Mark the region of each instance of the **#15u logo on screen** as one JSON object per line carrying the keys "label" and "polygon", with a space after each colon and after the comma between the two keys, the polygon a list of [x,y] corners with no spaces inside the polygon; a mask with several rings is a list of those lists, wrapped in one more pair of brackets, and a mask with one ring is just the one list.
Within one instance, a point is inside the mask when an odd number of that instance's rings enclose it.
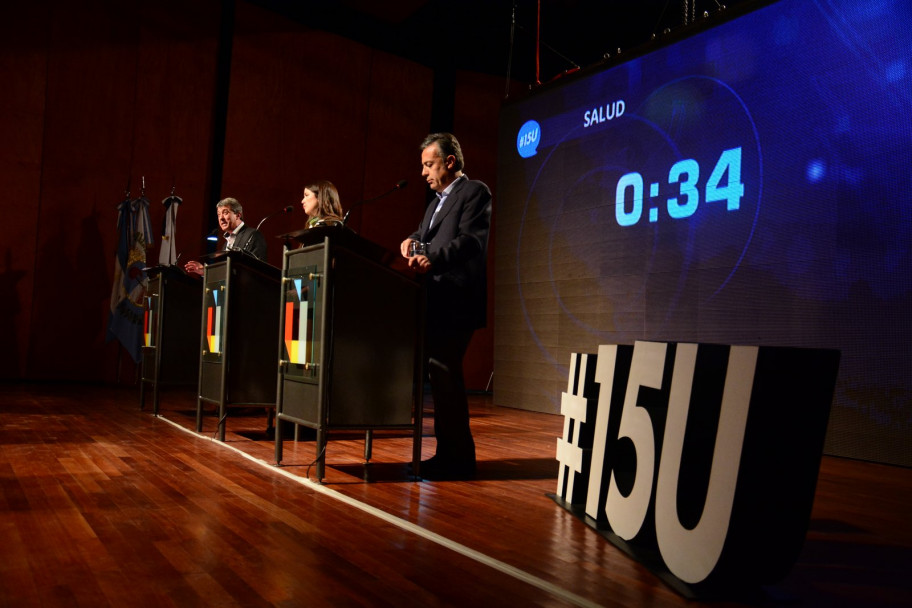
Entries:
{"label": "#15u logo on screen", "polygon": [[517,151],[522,158],[530,158],[536,155],[538,146],[541,141],[541,126],[534,120],[530,120],[523,124],[518,133],[516,141]]}

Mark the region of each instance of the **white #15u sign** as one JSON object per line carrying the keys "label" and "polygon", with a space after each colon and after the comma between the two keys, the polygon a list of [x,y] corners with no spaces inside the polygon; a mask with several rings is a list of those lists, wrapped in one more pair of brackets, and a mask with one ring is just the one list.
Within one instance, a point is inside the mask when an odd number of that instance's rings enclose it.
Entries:
{"label": "white #15u sign", "polygon": [[598,355],[572,354],[567,393],[562,393],[563,437],[558,439],[556,458],[561,463],[555,499],[684,594],[693,598],[773,582],[785,576],[797,558],[807,530],[840,355],[833,350],[673,343],[637,342],[633,345],[600,345]]}

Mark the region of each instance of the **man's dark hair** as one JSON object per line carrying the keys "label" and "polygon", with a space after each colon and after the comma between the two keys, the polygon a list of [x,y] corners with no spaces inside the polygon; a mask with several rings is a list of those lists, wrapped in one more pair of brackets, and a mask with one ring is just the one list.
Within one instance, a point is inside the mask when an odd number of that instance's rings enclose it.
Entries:
{"label": "man's dark hair", "polygon": [[453,134],[447,133],[434,133],[429,135],[423,140],[420,150],[423,151],[428,147],[437,144],[440,157],[444,159],[451,155],[455,157],[454,171],[458,172],[464,170],[464,159],[460,144]]}
{"label": "man's dark hair", "polygon": [[234,198],[229,197],[221,200],[217,203],[217,208],[228,207],[230,211],[234,213],[243,219],[243,209],[241,204]]}

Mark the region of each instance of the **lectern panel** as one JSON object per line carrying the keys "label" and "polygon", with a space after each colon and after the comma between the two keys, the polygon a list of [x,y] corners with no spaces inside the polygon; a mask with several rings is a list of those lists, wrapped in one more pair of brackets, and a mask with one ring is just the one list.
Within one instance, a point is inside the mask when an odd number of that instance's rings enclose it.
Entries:
{"label": "lectern panel", "polygon": [[282,417],[296,423],[316,427],[320,425],[319,412],[319,389],[318,384],[288,379],[284,379],[283,384],[283,404]]}
{"label": "lectern panel", "polygon": [[140,407],[144,408],[146,383],[152,385],[154,405],[153,413],[157,415],[161,385],[190,385],[196,383],[199,361],[198,338],[200,331],[200,319],[198,314],[201,296],[201,282],[194,277],[188,276],[183,270],[173,266],[159,266],[146,269],[149,275],[149,287],[144,300],[142,362],[140,389]]}
{"label": "lectern panel", "polygon": [[[317,429],[318,477],[322,479],[327,435],[337,429],[366,429],[365,459],[370,457],[370,431],[377,429],[410,429],[414,436],[412,460],[416,467],[420,459],[422,386],[420,382],[423,332],[423,298],[420,284],[384,263],[389,257],[384,250],[343,228],[321,230],[312,229],[293,235],[306,246],[285,252],[280,320],[281,332],[279,388],[277,419],[309,425]],[[282,435],[276,432],[276,461],[282,458]]]}
{"label": "lectern panel", "polygon": [[209,401],[218,402],[223,399],[222,382],[222,368],[221,364],[207,361],[203,361],[200,366],[200,374],[199,387],[200,397]]}
{"label": "lectern panel", "polygon": [[344,249],[337,249],[334,258],[333,275],[334,279],[333,308],[334,345],[331,351],[331,386],[333,407],[329,411],[330,426],[405,425],[412,423],[415,357],[420,315],[419,300],[415,283],[395,273],[381,271],[381,266]]}
{"label": "lectern panel", "polygon": [[142,348],[142,357],[141,380],[145,382],[155,382],[156,378],[157,354],[155,348],[152,347]]}
{"label": "lectern panel", "polygon": [[197,409],[197,431],[202,429],[202,400],[216,402],[219,407],[219,438],[223,441],[227,407],[234,405],[261,405],[274,408],[276,401],[276,376],[277,360],[276,340],[278,333],[279,270],[241,251],[229,251],[216,254],[213,262],[206,265],[204,276],[205,289],[202,300],[201,360],[199,379],[200,392]]}
{"label": "lectern panel", "polygon": [[285,375],[317,382],[317,372],[321,351],[322,339],[321,332],[316,331],[320,314],[321,278],[317,264],[286,269],[283,281],[283,308],[282,360],[285,364]]}

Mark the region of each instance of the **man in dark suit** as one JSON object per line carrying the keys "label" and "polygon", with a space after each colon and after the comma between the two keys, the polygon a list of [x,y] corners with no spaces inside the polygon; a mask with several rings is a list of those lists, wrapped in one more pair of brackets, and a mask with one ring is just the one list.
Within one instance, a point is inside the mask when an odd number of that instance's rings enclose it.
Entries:
{"label": "man in dark suit", "polygon": [[224,198],[217,205],[217,210],[219,226],[223,230],[226,241],[225,250],[234,250],[246,252],[265,262],[267,247],[265,239],[259,231],[252,227],[246,225],[243,220],[243,210],[241,205],[235,198]]}
{"label": "man in dark suit", "polygon": [[[217,205],[217,217],[220,229],[226,240],[224,250],[229,251],[234,250],[246,252],[261,260],[266,262],[267,248],[266,240],[258,230],[245,224],[243,220],[243,210],[241,205],[235,198],[223,198]],[[204,265],[197,261],[189,261],[185,265],[186,272],[200,276],[204,274]]]}
{"label": "man in dark suit", "polygon": [[427,323],[425,352],[434,405],[434,423],[437,446],[436,456],[421,465],[421,475],[430,478],[462,478],[474,475],[476,463],[474,442],[469,425],[469,413],[463,375],[462,362],[474,331],[486,325],[486,259],[492,207],[492,196],[489,188],[481,181],[470,180],[463,172],[464,160],[460,144],[452,134],[436,133],[428,136],[421,144],[422,175],[436,196],[429,206],[418,229],[401,243],[401,254],[408,259],[408,267],[426,275],[427,297]]}

